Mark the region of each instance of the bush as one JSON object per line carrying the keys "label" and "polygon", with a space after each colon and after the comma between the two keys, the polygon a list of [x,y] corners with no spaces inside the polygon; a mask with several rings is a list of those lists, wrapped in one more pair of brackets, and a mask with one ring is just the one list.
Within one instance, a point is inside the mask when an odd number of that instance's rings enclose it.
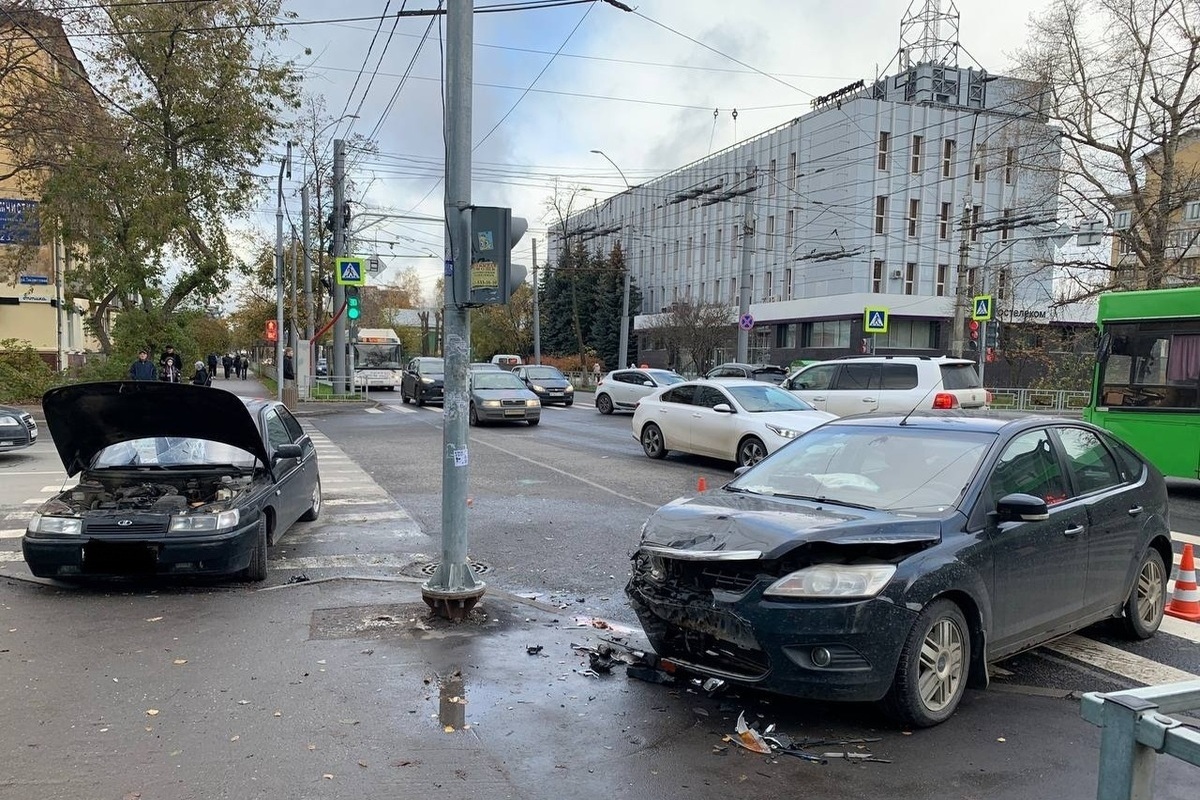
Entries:
{"label": "bush", "polygon": [[0,403],[11,404],[31,404],[39,402],[44,393],[59,382],[59,377],[28,342],[15,339],[0,340]]}

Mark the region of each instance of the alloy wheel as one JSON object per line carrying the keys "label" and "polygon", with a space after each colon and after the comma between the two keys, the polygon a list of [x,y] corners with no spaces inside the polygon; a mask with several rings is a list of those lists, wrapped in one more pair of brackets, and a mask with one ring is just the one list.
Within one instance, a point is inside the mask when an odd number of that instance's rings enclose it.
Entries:
{"label": "alloy wheel", "polygon": [[943,617],[935,622],[926,635],[921,646],[918,674],[918,690],[923,705],[930,711],[935,713],[941,711],[957,698],[959,685],[963,679],[965,671],[963,632],[953,620]]}
{"label": "alloy wheel", "polygon": [[1136,590],[1136,606],[1138,617],[1143,624],[1151,628],[1157,624],[1163,612],[1165,603],[1165,596],[1163,590],[1163,575],[1162,568],[1157,560],[1146,559],[1138,576]]}

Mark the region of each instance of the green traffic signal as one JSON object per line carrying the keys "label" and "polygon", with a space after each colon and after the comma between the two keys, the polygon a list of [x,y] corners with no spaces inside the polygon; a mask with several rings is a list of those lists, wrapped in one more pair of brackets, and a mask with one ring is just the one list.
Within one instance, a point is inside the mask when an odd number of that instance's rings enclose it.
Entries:
{"label": "green traffic signal", "polygon": [[347,308],[347,318],[350,320],[356,320],[361,316],[360,300],[357,289],[357,287],[347,287],[347,294],[346,298]]}

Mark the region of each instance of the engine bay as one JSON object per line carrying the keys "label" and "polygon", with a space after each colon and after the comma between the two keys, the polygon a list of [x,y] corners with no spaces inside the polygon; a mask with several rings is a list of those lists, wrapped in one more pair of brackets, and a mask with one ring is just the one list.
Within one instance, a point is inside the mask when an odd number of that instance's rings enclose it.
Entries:
{"label": "engine bay", "polygon": [[90,511],[142,511],[167,514],[180,513],[214,503],[227,503],[250,486],[253,479],[249,476],[184,476],[168,481],[160,480],[131,483],[124,481],[105,481],[88,476],[77,486],[60,495],[59,500],[70,506],[73,513],[80,514]]}

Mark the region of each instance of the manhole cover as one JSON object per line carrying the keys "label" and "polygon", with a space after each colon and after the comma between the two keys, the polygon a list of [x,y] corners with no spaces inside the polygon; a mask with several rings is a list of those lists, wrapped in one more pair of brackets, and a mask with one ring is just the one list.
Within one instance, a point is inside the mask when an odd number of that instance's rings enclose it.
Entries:
{"label": "manhole cover", "polygon": [[[479,575],[488,574],[492,571],[492,567],[484,562],[470,561],[468,565],[473,573]],[[422,565],[419,571],[424,574],[432,576],[436,571],[441,562],[432,562]]]}

